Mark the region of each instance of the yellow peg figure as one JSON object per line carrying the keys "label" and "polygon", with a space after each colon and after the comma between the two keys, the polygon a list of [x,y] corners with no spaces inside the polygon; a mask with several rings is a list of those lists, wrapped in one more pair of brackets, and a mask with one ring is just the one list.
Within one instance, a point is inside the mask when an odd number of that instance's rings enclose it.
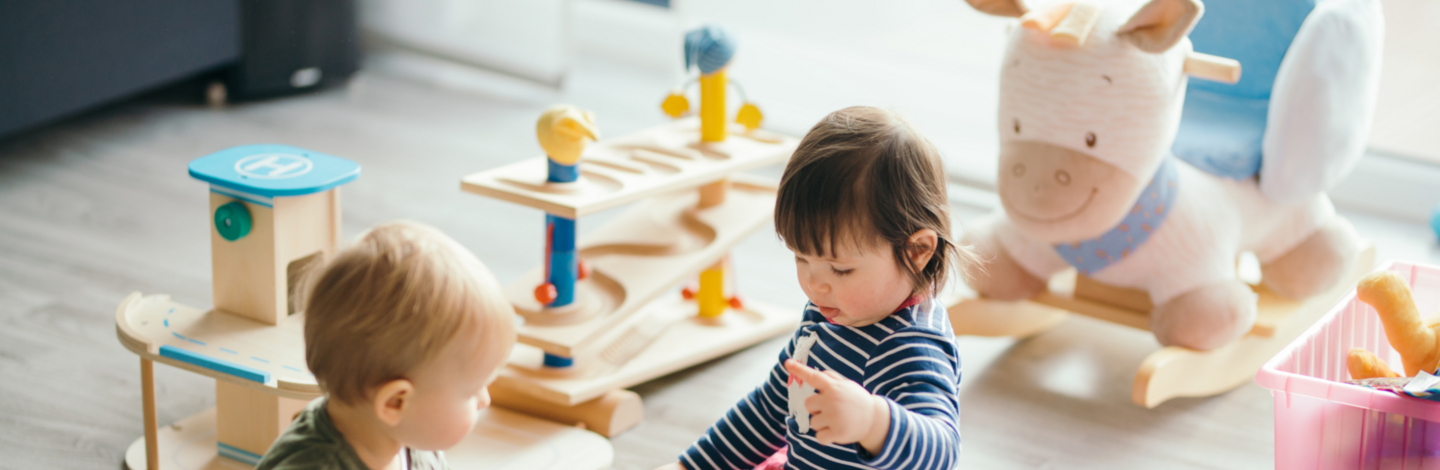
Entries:
{"label": "yellow peg figure", "polygon": [[537,139],[549,158],[562,165],[575,166],[586,146],[598,138],[598,131],[595,126],[594,113],[571,105],[554,105],[545,110],[537,122]]}

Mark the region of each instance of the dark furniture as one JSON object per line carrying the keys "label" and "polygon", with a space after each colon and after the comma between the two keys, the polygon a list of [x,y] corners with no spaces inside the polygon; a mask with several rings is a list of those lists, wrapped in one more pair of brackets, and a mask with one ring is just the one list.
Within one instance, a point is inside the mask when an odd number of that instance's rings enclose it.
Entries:
{"label": "dark furniture", "polygon": [[360,53],[354,0],[25,0],[0,2],[0,138],[147,90],[203,74],[226,80],[230,99],[252,99],[302,92],[342,82],[358,68]]}
{"label": "dark furniture", "polygon": [[237,0],[51,0],[0,2],[0,137],[43,123],[236,61],[241,56],[240,31],[240,7]]}

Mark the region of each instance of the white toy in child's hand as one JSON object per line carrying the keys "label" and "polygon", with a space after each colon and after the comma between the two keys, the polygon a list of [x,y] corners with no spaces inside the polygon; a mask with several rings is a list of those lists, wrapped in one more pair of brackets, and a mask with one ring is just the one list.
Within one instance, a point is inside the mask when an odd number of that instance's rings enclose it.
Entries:
{"label": "white toy in child's hand", "polygon": [[[805,406],[805,400],[816,393],[813,385],[803,382],[791,374],[787,385],[788,397],[788,406],[789,412],[796,420],[799,432],[805,433],[810,431],[810,415]],[[807,364],[811,349],[819,339],[817,332],[811,331],[809,335],[799,338],[791,355],[792,359],[802,364]]]}
{"label": "white toy in child's hand", "polygon": [[886,399],[872,394],[857,383],[832,370],[819,371],[793,360],[784,362],[785,367],[791,376],[815,390],[803,403],[803,413],[809,415],[806,425],[814,429],[815,440],[822,445],[857,443],[872,455],[878,454],[883,447],[889,430],[890,411]]}

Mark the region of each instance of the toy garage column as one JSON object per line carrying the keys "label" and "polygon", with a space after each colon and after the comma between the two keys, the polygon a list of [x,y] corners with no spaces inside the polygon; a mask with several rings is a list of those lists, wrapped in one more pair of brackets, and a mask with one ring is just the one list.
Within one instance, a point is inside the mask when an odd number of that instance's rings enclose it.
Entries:
{"label": "toy garage column", "polygon": [[[598,138],[598,131],[595,127],[593,113],[568,105],[556,105],[547,109],[537,121],[537,139],[547,155],[547,185],[572,185],[578,183],[580,175],[579,160],[586,146]],[[535,299],[547,308],[565,307],[575,302],[576,283],[586,277],[587,270],[579,259],[575,244],[576,234],[575,220],[547,213],[545,231],[546,241],[544,282],[535,289]],[[553,367],[567,367],[573,364],[573,358],[545,354],[545,365]]]}
{"label": "toy garage column", "polygon": [[[358,178],[360,170],[356,163],[336,157],[284,145],[250,145],[227,149],[190,162],[189,175],[210,184],[213,296],[216,311],[251,319],[263,326],[275,326],[304,307],[292,301],[305,271],[334,253],[338,245],[340,212],[338,186]],[[306,402],[281,397],[254,387],[246,386],[217,380],[217,438],[221,455],[254,464]],[[236,361],[265,361],[256,353],[235,351]]]}

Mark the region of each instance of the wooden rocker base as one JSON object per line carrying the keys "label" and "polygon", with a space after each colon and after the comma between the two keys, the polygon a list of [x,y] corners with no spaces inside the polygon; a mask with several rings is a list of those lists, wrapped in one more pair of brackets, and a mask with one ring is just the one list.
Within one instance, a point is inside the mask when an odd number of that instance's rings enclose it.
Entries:
{"label": "wooden rocker base", "polygon": [[[1180,347],[1165,347],[1147,356],[1139,366],[1132,388],[1132,402],[1150,409],[1172,398],[1211,396],[1229,391],[1251,380],[1262,365],[1334,306],[1375,263],[1374,246],[1366,243],[1350,272],[1329,290],[1301,301],[1282,298],[1261,287],[1254,287],[1259,297],[1256,324],[1248,334],[1232,343],[1210,351],[1198,351]],[[1103,285],[1079,276],[1072,269],[1051,279],[1048,290],[1030,300],[1010,302],[968,298],[961,299],[947,309],[956,335],[1029,337],[1050,329],[1065,319],[1068,313],[1076,313],[1148,331],[1150,302],[1145,293]]]}
{"label": "wooden rocker base", "polygon": [[[504,410],[491,409],[482,410],[480,419],[469,436],[454,448],[445,451],[446,460],[455,470],[510,469],[563,470],[601,470],[609,468],[613,462],[613,449],[608,440],[591,432]],[[215,409],[211,408],[159,429],[157,436],[161,470],[251,470],[253,465],[219,455],[215,438]],[[143,437],[130,444],[125,456],[125,466],[131,470],[146,470],[146,443]]]}

